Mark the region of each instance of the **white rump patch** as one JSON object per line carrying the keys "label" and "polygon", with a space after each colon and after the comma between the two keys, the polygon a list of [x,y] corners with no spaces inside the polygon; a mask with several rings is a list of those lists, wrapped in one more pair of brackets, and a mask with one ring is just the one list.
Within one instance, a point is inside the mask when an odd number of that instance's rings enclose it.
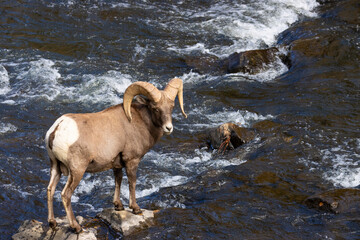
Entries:
{"label": "white rump patch", "polygon": [[[79,137],[79,132],[77,124],[72,118],[65,116],[58,118],[48,131],[46,135],[46,147],[49,153],[50,157],[54,156],[59,160],[64,163],[66,162],[68,153],[69,147],[77,141]],[[56,130],[52,145],[52,149],[49,148],[49,136]]]}

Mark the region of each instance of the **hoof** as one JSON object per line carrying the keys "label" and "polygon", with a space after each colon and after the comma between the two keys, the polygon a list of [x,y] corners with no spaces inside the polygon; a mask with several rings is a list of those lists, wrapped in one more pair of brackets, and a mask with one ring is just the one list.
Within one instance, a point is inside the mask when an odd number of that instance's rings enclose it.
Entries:
{"label": "hoof", "polygon": [[124,208],[122,204],[123,203],[114,203],[115,212],[116,211],[120,211],[124,210]]}
{"label": "hoof", "polygon": [[79,225],[74,228],[71,229],[75,232],[73,233],[80,234],[82,231],[83,233],[83,230],[81,226]]}
{"label": "hoof", "polygon": [[133,211],[133,214],[138,215],[142,214],[142,210],[140,208],[138,209],[133,209],[132,213]]}
{"label": "hoof", "polygon": [[49,223],[49,227],[53,230],[55,231],[57,226],[57,224],[56,220],[53,219],[48,221]]}
{"label": "hoof", "polygon": [[122,206],[115,206],[115,211],[120,211],[124,210],[124,207]]}

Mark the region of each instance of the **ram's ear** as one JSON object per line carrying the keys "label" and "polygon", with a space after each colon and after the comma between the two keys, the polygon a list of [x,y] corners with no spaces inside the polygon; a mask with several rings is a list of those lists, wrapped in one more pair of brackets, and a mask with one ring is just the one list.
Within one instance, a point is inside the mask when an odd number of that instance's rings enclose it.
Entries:
{"label": "ram's ear", "polygon": [[148,105],[150,102],[150,100],[142,96],[138,95],[135,97],[135,101],[141,104]]}

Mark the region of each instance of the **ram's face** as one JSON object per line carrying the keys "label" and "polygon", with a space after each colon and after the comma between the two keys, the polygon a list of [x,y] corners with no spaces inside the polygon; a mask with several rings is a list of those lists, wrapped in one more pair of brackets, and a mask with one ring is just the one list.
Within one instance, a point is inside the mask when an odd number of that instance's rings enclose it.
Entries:
{"label": "ram's face", "polygon": [[171,100],[166,97],[162,97],[161,101],[157,102],[159,103],[150,102],[150,109],[152,113],[152,120],[156,126],[161,127],[163,131],[163,133],[167,135],[171,134],[173,130],[172,119],[172,113],[174,106],[174,101]]}

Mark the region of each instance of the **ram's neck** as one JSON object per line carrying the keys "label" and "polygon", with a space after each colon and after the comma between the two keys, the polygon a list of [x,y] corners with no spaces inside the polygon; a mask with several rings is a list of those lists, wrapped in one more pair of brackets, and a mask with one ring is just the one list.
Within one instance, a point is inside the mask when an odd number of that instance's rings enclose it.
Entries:
{"label": "ram's neck", "polygon": [[[151,115],[151,113],[147,107],[141,104],[133,104],[133,107],[136,108],[139,114],[139,116],[144,127],[149,135],[148,138],[149,136],[150,149],[163,135],[163,131],[161,127],[155,125],[152,120]],[[148,135],[144,133],[144,136]]]}

